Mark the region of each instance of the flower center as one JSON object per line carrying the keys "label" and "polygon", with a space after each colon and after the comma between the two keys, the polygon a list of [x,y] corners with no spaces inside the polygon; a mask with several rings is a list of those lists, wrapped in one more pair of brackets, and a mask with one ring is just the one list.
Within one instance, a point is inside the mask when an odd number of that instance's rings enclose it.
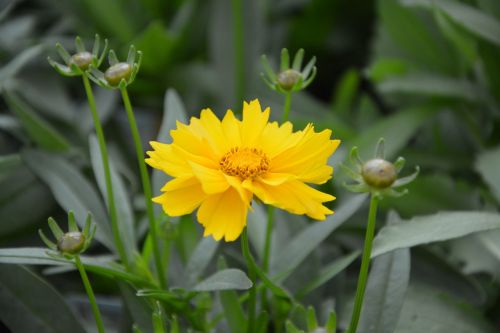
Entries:
{"label": "flower center", "polygon": [[265,153],[262,150],[254,148],[246,148],[234,147],[221,158],[219,163],[221,170],[226,174],[232,176],[237,176],[243,179],[254,178],[259,175],[266,172],[269,168],[269,160]]}

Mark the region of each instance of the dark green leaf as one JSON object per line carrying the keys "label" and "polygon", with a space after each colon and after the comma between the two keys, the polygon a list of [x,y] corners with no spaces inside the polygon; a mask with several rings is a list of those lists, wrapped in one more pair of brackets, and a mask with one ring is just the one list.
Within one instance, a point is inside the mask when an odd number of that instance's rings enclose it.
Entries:
{"label": "dark green leaf", "polygon": [[[128,195],[128,192],[119,174],[114,165],[113,161],[110,158],[109,164],[113,189],[114,201],[120,226],[119,230],[121,239],[125,245],[125,250],[130,261],[134,253],[137,249],[135,241],[134,218],[132,209]],[[99,144],[95,135],[91,135],[89,138],[89,146],[92,165],[96,179],[103,197],[108,205],[109,207],[104,171]]]}
{"label": "dark green leaf", "polygon": [[85,333],[85,329],[79,324],[79,321],[65,302],[63,298],[52,286],[30,271],[22,266],[8,265],[0,265],[0,319],[14,332],[67,333],[67,332],[80,333]]}
{"label": "dark green leaf", "polygon": [[202,275],[204,271],[210,263],[217,250],[220,243],[216,241],[210,237],[205,237],[199,242],[188,261],[184,274],[183,282],[185,286],[192,287],[198,280]]}
{"label": "dark green leaf", "polygon": [[352,253],[341,258],[337,259],[331,263],[324,266],[318,274],[308,283],[300,290],[297,293],[297,298],[301,298],[303,297],[312,291],[326,283],[333,278],[339,273],[341,272],[353,262],[354,262],[361,252],[356,251]]}
{"label": "dark green leaf", "polygon": [[460,303],[446,295],[434,290],[421,286],[417,285],[410,287],[401,311],[400,319],[395,331],[397,333],[414,333],[418,332],[435,333],[449,332],[460,333],[492,333],[497,331],[489,326],[485,320],[472,308],[463,303]]}
{"label": "dark green leaf", "polygon": [[78,170],[59,156],[49,154],[33,150],[25,150],[22,154],[23,161],[27,164],[38,177],[49,186],[58,203],[67,211],[73,210],[76,218],[82,229],[88,212],[92,213],[93,220],[97,226],[96,238],[110,249],[114,248],[112,235],[106,212],[95,189],[83,176]]}
{"label": "dark green leaf", "polygon": [[485,151],[479,154],[476,161],[475,166],[476,169],[481,175],[484,180],[488,185],[498,201],[500,202],[500,174],[498,171],[498,166],[500,166],[500,147],[497,147],[496,149]]}
{"label": "dark green leaf", "polygon": [[381,229],[374,240],[372,258],[399,248],[404,248],[461,237],[472,233],[500,228],[500,214],[485,212],[475,212],[453,212],[441,213],[433,215],[416,217],[408,221],[393,225],[388,225]]}
{"label": "dark green leaf", "polygon": [[368,280],[360,319],[359,332],[366,333],[393,333],[398,322],[406,291],[408,287],[410,275],[410,254],[409,249],[400,249],[389,253],[385,254],[375,259],[373,263]]}
{"label": "dark green leaf", "polygon": [[297,266],[304,260],[337,228],[356,212],[366,199],[366,195],[357,195],[345,202],[337,209],[334,214],[322,222],[315,222],[306,228],[296,236],[282,249],[271,264],[272,271],[278,274],[279,280],[283,280],[294,271]]}
{"label": "dark green leaf", "polygon": [[500,46],[500,21],[492,16],[472,7],[456,1],[442,0],[438,1],[422,0],[405,0],[404,3],[408,5],[415,5],[428,7],[432,8],[434,6],[446,13],[450,18],[471,32],[499,46]]}
{"label": "dark green leaf", "polygon": [[32,140],[40,147],[48,150],[59,151],[67,150],[69,148],[69,144],[65,138],[60,134],[48,123],[43,119],[37,115],[35,111],[31,109],[28,105],[12,94],[5,94],[6,100],[12,112],[15,113],[26,131]]}
{"label": "dark green leaf", "polygon": [[232,268],[228,268],[219,271],[194,286],[193,290],[198,291],[205,291],[228,290],[245,290],[251,288],[252,283],[245,273],[241,270]]}

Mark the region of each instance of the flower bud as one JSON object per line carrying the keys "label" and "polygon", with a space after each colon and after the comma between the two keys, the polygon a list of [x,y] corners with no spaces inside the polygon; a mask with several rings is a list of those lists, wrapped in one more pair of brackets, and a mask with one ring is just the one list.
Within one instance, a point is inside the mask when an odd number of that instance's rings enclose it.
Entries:
{"label": "flower bud", "polygon": [[79,68],[82,70],[86,70],[92,62],[93,60],[93,55],[89,52],[85,51],[74,54],[70,59],[69,64],[74,64]]}
{"label": "flower bud", "polygon": [[278,74],[277,80],[279,85],[283,90],[290,91],[299,80],[301,78],[301,74],[297,71],[293,69],[288,69]]}
{"label": "flower bud", "polygon": [[394,183],[397,178],[397,173],[396,169],[393,164],[385,160],[377,158],[370,160],[363,164],[361,174],[365,182],[369,185],[375,188],[382,189],[388,188]]}
{"label": "flower bud", "polygon": [[60,252],[68,254],[78,254],[84,248],[86,238],[84,234],[80,232],[67,232],[58,240],[57,247]]}
{"label": "flower bud", "polygon": [[123,62],[114,65],[108,68],[104,74],[104,76],[107,82],[112,86],[117,86],[121,81],[123,79],[127,82],[131,76],[132,72],[132,68],[130,64]]}

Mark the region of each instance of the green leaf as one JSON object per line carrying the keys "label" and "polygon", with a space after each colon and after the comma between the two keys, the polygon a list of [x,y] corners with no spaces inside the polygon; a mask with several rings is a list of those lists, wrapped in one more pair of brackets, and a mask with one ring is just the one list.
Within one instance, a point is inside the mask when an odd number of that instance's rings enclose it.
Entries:
{"label": "green leaf", "polygon": [[79,2],[83,8],[77,10],[87,13],[87,15],[89,22],[93,22],[94,25],[99,28],[98,30],[103,32],[105,35],[114,36],[122,42],[128,43],[132,38],[134,34],[134,20],[127,13],[127,7],[119,0],[100,1],[98,0],[83,0]]}
{"label": "green leaf", "polygon": [[152,313],[152,308],[148,303],[147,299],[140,297],[136,297],[136,291],[130,285],[123,283],[119,283],[120,290],[125,307],[128,312],[136,325],[140,328],[141,332],[148,333],[153,333],[153,328],[151,319]]}
{"label": "green leaf", "polygon": [[443,57],[443,54],[448,54],[450,53],[443,40],[433,33],[428,23],[426,23],[412,10],[401,5],[399,0],[385,0],[383,1],[378,1],[378,11],[382,26],[386,29],[391,38],[400,49],[405,53],[406,57],[413,60],[417,63],[439,73],[449,73],[454,71],[454,61],[449,57]]}
{"label": "green leaf", "polygon": [[334,214],[322,222],[316,222],[305,228],[286,245],[279,253],[271,264],[271,272],[275,272],[279,278],[278,281],[284,280],[289,275],[316,249],[317,249],[324,240],[358,210],[366,199],[366,195],[357,195],[345,202],[337,209]]}
{"label": "green leaf", "polygon": [[364,131],[347,145],[347,149],[353,146],[359,147],[359,155],[366,160],[370,159],[373,155],[375,145],[382,136],[385,140],[385,150],[386,158],[394,157],[395,154],[405,146],[408,141],[424,123],[428,119],[435,114],[435,110],[428,108],[416,107],[413,108],[401,110],[396,114],[382,119],[372,125],[371,127]]}
{"label": "green leaf", "polygon": [[165,27],[163,21],[152,21],[141,34],[140,36],[136,38],[133,42],[137,49],[143,52],[144,56],[140,69],[150,73],[157,73],[165,69],[173,55],[172,51],[175,43],[175,38]]}
{"label": "green leaf", "polygon": [[198,243],[191,256],[186,266],[184,273],[184,277],[182,280],[185,286],[192,287],[198,280],[202,275],[204,271],[210,263],[212,259],[217,251],[220,242],[215,241],[212,237],[205,237]]}
{"label": "green leaf", "polygon": [[453,20],[458,24],[462,26],[469,31],[482,38],[500,47],[500,21],[492,16],[472,7],[456,1],[442,0],[438,1],[424,0],[405,0],[404,3],[408,5],[424,6],[431,9],[435,6],[444,12]]}
{"label": "green leaf", "polygon": [[[130,261],[137,250],[137,247],[135,241],[134,218],[132,209],[128,192],[118,172],[115,167],[112,159],[109,159],[109,165],[113,189],[114,201],[117,213],[117,217],[119,222],[120,227],[119,229],[120,237],[125,245],[125,251],[127,252],[127,256]],[[93,169],[100,191],[109,207],[107,190],[103,165],[99,144],[96,136],[92,134],[89,137],[89,145],[91,161]]]}
{"label": "green leaf", "polygon": [[498,171],[498,167],[500,164],[500,146],[492,150],[481,152],[478,156],[475,164],[475,168],[480,174],[486,183],[487,183],[496,199],[500,202],[500,174]]}
{"label": "green leaf", "polygon": [[400,317],[395,333],[413,333],[417,332],[438,333],[444,332],[465,333],[490,333],[497,332],[473,308],[444,294],[426,287],[418,285],[410,286],[403,305]]}
{"label": "green leaf", "polygon": [[[47,248],[23,247],[25,248],[8,248],[0,249],[0,263],[5,264],[40,265],[47,265],[68,266],[66,267],[60,267],[62,272],[75,269],[72,261],[62,258],[56,258],[52,257],[47,254]],[[110,257],[99,258],[86,256],[81,256],[82,261],[88,271],[111,278],[118,279],[129,282],[148,287],[152,286],[151,282],[146,280],[142,277],[126,272],[123,266],[111,261]],[[61,268],[69,268],[64,270]]]}
{"label": "green leaf", "polygon": [[9,82],[7,81],[12,77],[29,62],[38,57],[43,50],[43,45],[36,45],[23,51],[16,57],[7,64],[0,69],[0,92],[4,89],[5,84]]}
{"label": "green leaf", "polygon": [[92,213],[93,219],[97,226],[96,238],[110,249],[114,249],[111,230],[108,219],[100,198],[94,187],[89,183],[79,171],[66,161],[59,156],[53,155],[39,151],[31,150],[25,150],[22,154],[23,160],[40,179],[48,185],[57,201],[66,211],[73,210],[80,227],[83,228],[88,211]]}
{"label": "green leaf", "polygon": [[[233,290],[227,290],[223,291],[219,291],[219,295],[224,312],[224,316],[226,320],[231,332],[237,332],[244,331],[247,326],[247,320],[243,311],[241,303],[239,301],[237,293]],[[222,256],[219,261],[219,268],[226,269],[226,264]]]}
{"label": "green leaf", "polygon": [[9,93],[3,94],[10,109],[18,118],[31,139],[40,147],[48,150],[57,151],[62,151],[67,150],[70,146],[66,139],[60,134],[48,123],[43,119],[37,115],[35,111],[25,103],[14,95]]}
{"label": "green leaf", "polygon": [[372,255],[372,258],[399,248],[406,248],[438,241],[443,241],[464,236],[472,233],[500,228],[500,215],[494,213],[469,211],[471,212],[452,212],[440,213],[433,215],[416,217],[410,220],[394,225],[389,225],[382,228],[374,239]]}
{"label": "green leaf", "polygon": [[436,75],[424,74],[419,73],[400,77],[392,77],[381,82],[378,87],[382,93],[394,93],[420,95],[435,97],[456,98],[474,102],[487,99],[481,88],[466,80]]}
{"label": "green leaf", "polygon": [[351,113],[355,100],[357,96],[360,82],[360,76],[357,70],[351,69],[344,73],[336,89],[333,104],[333,108],[334,112],[340,115],[347,116]]}
{"label": "green leaf", "polygon": [[360,251],[355,251],[355,252],[337,259],[331,263],[324,266],[318,274],[309,282],[301,289],[297,293],[297,298],[301,299],[306,295],[317,288],[321,286],[333,278],[339,273],[343,271],[346,268],[359,257]]}
{"label": "green leaf", "polygon": [[408,287],[410,275],[410,254],[409,249],[401,249],[385,254],[376,258],[373,263],[368,280],[360,319],[359,328],[360,332],[367,333],[393,333],[398,322],[406,291]]}
{"label": "green leaf", "polygon": [[241,270],[232,268],[227,268],[229,269],[224,269],[217,272],[202,281],[195,286],[194,286],[193,290],[198,291],[205,291],[228,290],[246,290],[252,287],[252,283],[245,273]]}
{"label": "green leaf", "polygon": [[0,265],[0,320],[10,329],[14,332],[67,333],[65,332],[81,333],[85,333],[85,329],[79,324],[79,321],[65,302],[63,297],[49,284],[26,268],[21,266],[7,265]]}
{"label": "green leaf", "polygon": [[[6,174],[0,174],[0,193],[0,238],[6,237],[10,234],[14,233],[46,220],[47,217],[55,203],[53,198],[50,192],[46,186],[36,179],[34,175],[23,164],[19,164],[16,171]],[[18,163],[13,160],[5,161],[12,166]]]}

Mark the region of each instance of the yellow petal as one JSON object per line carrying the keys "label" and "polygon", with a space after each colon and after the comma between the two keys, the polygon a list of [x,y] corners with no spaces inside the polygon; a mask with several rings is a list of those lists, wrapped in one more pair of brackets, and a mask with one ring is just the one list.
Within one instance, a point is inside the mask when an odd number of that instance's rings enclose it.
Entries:
{"label": "yellow petal", "polygon": [[[181,216],[190,213],[195,210],[206,197],[199,182],[193,178],[182,181],[175,179],[170,182],[176,182],[174,186],[171,186],[174,190],[169,190],[157,197],[153,198],[153,202],[161,204],[163,209],[168,216]],[[167,188],[170,181],[166,186]]]}
{"label": "yellow petal", "polygon": [[322,205],[323,202],[332,201],[335,197],[317,190],[297,180],[291,180],[277,186],[270,185],[257,181],[253,182],[251,186],[253,193],[266,204],[270,204],[295,214],[306,214],[312,218],[319,220],[324,220],[326,215],[334,212]]}
{"label": "yellow petal", "polygon": [[192,124],[197,126],[192,128],[197,131],[197,128],[201,127],[204,129],[201,131],[204,138],[208,143],[213,151],[219,156],[223,154],[231,148],[231,143],[227,139],[222,128],[221,122],[210,109],[205,109],[201,112],[199,120],[195,118],[192,120]]}
{"label": "yellow petal", "polygon": [[144,161],[148,164],[154,168],[161,170],[170,175],[174,177],[180,177],[188,175],[192,173],[191,168],[186,162],[184,158],[181,156],[172,152],[172,144],[164,144],[157,142],[152,141],[150,143],[154,150],[147,152],[149,158]]}
{"label": "yellow petal", "polygon": [[[329,179],[330,175],[326,174],[324,168],[330,155],[334,152],[340,143],[340,140],[330,140],[331,130],[325,130],[316,134],[312,126],[307,126],[301,139],[292,147],[275,156],[272,160],[270,171],[280,173],[290,173],[296,176],[300,180],[318,183],[322,183]],[[324,177],[317,177],[320,173]],[[323,168],[322,170],[315,170],[318,168]]]}
{"label": "yellow petal", "polygon": [[303,135],[301,132],[293,133],[292,134],[293,126],[290,122],[286,122],[280,126],[279,126],[277,122],[273,122],[266,125],[261,135],[256,142],[256,146],[260,148],[271,158],[273,158],[280,153],[285,151],[295,144],[300,140]]}
{"label": "yellow petal", "polygon": [[238,238],[246,224],[247,212],[247,203],[243,202],[239,194],[233,188],[229,188],[226,192],[211,195],[205,199],[198,210],[197,215],[199,222],[205,227],[204,236],[212,235],[215,240],[220,240],[223,236],[226,241],[233,241]]}
{"label": "yellow petal", "polygon": [[226,138],[230,143],[231,147],[237,147],[241,145],[240,122],[240,121],[236,119],[232,111],[228,110],[225,116],[222,121],[222,127],[225,134]]}
{"label": "yellow petal", "polygon": [[227,190],[230,185],[227,181],[225,176],[220,170],[216,169],[209,168],[199,164],[192,162],[190,162],[194,175],[202,185],[203,191],[208,194],[213,194],[223,192]]}
{"label": "yellow petal", "polygon": [[241,142],[242,146],[247,147],[253,147],[257,141],[267,124],[269,117],[270,111],[269,107],[262,111],[259,101],[256,99],[247,104],[245,101],[243,108],[243,119],[241,123]]}

